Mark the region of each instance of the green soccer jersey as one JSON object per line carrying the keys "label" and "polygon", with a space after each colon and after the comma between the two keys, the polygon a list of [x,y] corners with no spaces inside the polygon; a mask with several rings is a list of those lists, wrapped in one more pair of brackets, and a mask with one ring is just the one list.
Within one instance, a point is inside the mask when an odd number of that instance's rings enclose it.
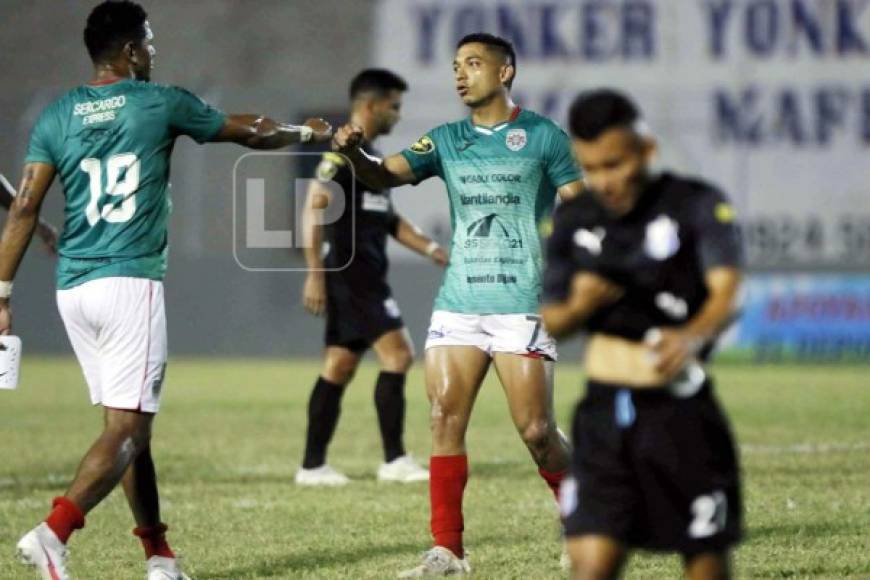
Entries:
{"label": "green soccer jersey", "polygon": [[580,178],[567,135],[553,121],[532,112],[518,109],[509,121],[493,127],[475,126],[469,118],[437,127],[401,153],[409,163],[418,182],[437,174],[447,184],[453,232],[450,261],[434,305],[434,309],[461,313],[490,314],[533,313],[538,311],[541,291],[542,252],[538,227],[540,221],[552,211],[557,188]]}
{"label": "green soccer jersey", "polygon": [[60,240],[57,283],[59,289],[68,289],[93,279],[112,276],[136,277],[161,280],[165,273],[168,248],[167,223],[171,207],[169,192],[170,157],[175,140],[179,135],[188,135],[201,143],[213,137],[224,124],[224,115],[184,89],[131,80],[123,80],[107,84],[82,86],[72,90],[47,107],[38,119],[31,136],[26,161],[52,164],[59,175],[65,195],[64,229]]}

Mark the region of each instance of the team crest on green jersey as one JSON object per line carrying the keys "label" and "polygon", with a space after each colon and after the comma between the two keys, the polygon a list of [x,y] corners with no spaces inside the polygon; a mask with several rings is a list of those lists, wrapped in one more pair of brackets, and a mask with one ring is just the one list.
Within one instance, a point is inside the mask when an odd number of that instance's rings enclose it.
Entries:
{"label": "team crest on green jersey", "polygon": [[413,152],[417,154],[426,154],[430,153],[434,151],[435,147],[434,143],[429,136],[424,136],[408,148]]}
{"label": "team crest on green jersey", "polygon": [[513,151],[519,151],[525,147],[527,143],[527,135],[525,130],[521,128],[515,128],[517,129],[512,129],[507,132],[505,140],[506,146]]}

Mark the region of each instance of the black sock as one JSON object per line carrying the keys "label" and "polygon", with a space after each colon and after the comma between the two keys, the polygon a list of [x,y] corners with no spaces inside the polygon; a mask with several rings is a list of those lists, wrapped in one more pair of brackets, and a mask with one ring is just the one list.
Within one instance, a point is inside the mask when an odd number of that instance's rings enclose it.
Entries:
{"label": "black sock", "polygon": [[326,451],[335,430],[340,413],[341,401],[344,392],[345,386],[332,383],[319,376],[309,400],[308,409],[308,423],[303,468],[308,469],[320,467],[325,463]]}
{"label": "black sock", "polygon": [[405,450],[402,439],[403,435],[405,408],[405,399],[404,392],[405,374],[382,371],[378,377],[375,390],[375,402],[383,444],[386,462],[390,462],[399,457],[405,455]]}

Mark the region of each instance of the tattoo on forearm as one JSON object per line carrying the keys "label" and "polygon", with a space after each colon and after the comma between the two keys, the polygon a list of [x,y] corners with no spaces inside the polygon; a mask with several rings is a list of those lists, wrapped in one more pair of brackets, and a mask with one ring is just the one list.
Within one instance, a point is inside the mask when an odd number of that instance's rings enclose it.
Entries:
{"label": "tattoo on forearm", "polygon": [[20,192],[19,197],[21,201],[28,201],[32,197],[33,193],[33,188],[34,172],[32,168],[28,168],[26,171],[23,184]]}

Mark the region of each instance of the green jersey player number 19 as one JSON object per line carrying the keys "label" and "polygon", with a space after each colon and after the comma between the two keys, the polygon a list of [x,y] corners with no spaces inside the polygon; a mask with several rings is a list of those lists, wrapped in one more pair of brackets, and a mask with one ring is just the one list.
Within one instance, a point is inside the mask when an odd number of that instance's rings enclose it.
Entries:
{"label": "green jersey player number 19", "polygon": [[320,119],[311,119],[301,126],[286,125],[258,115],[226,115],[181,88],[151,84],[150,79],[155,51],[152,32],[144,9],[133,2],[106,1],[94,8],[87,20],[84,39],[95,68],[91,81],[69,91],[45,108],[33,129],[20,186],[0,241],[0,335],[11,332],[11,284],[37,223],[40,206],[55,177],[60,176],[65,198],[65,218],[57,270],[57,301],[66,330],[87,381],[91,402],[104,408],[104,430],[81,461],[79,470],[65,495],[55,498],[49,516],[20,540],[17,547],[21,561],[37,568],[42,578],[66,579],[66,543],[73,531],[84,526],[85,516],[122,480],[147,558],[148,579],[184,577],[166,540],[150,446],[151,425],[160,405],[167,351],[162,279],[166,270],[170,156],[176,139],[185,134],[200,143],[226,141],[257,149],[273,149],[305,141],[317,141],[331,138],[331,127]]}

